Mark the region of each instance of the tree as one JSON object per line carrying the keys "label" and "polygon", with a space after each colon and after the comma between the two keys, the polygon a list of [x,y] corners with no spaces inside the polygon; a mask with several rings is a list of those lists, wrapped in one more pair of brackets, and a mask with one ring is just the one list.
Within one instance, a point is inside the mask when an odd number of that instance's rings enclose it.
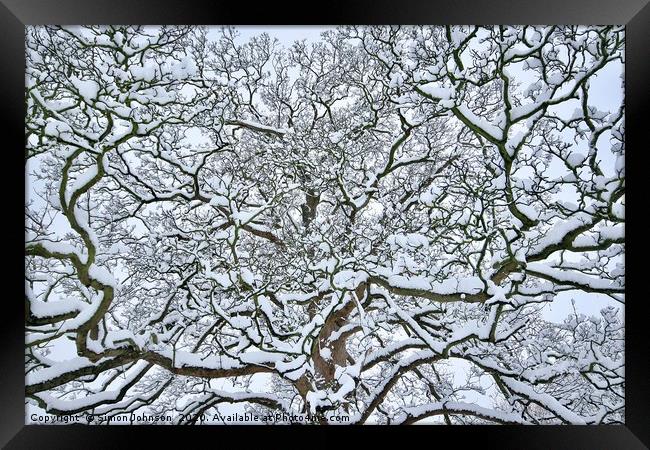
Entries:
{"label": "tree", "polygon": [[[622,71],[624,38],[622,26],[344,27],[324,32],[319,42],[297,42],[287,48],[264,33],[243,42],[233,28],[104,26],[76,27],[45,26],[26,29],[26,168],[30,193],[26,208],[26,400],[55,415],[87,412],[118,418],[136,411],[167,415],[179,423],[195,423],[224,404],[242,403],[256,412],[309,413],[317,423],[327,423],[336,414],[349,414],[351,423],[412,423],[426,418],[447,423],[609,423],[624,421],[623,323],[620,307],[624,302],[624,102],[604,111],[594,84],[606,71]],[[588,303],[597,297],[610,299],[598,318],[569,310],[560,324],[544,318],[543,309],[565,291]]]}

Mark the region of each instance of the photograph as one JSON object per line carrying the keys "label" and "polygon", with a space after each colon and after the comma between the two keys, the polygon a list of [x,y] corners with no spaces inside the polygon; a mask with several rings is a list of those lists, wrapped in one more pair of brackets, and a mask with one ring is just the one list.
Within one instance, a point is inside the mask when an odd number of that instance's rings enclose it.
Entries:
{"label": "photograph", "polygon": [[29,425],[289,425],[626,425],[625,205],[626,25],[51,25],[24,26],[24,278],[24,424]]}

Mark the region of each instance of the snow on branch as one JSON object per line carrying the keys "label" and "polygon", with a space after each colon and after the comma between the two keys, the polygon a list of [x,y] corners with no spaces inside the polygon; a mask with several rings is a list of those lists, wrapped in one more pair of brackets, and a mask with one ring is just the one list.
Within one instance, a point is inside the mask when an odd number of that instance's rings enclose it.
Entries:
{"label": "snow on branch", "polygon": [[334,423],[345,415],[350,423],[541,424],[624,423],[625,399],[623,310],[625,297],[625,112],[623,97],[624,29],[620,26],[344,26],[300,42],[277,41],[273,30],[253,36],[234,27],[154,26],[26,27],[26,171],[28,191],[25,207],[25,371],[27,409],[49,414],[98,413],[118,421],[155,413],[174,423],[221,423],[228,413],[305,415],[310,423]]}

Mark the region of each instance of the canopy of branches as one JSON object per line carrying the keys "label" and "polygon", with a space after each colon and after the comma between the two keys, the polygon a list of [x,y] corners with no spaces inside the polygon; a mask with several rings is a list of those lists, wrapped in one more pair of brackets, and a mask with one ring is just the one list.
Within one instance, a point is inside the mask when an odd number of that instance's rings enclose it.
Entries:
{"label": "canopy of branches", "polygon": [[[26,399],[30,407],[56,414],[91,412],[112,417],[137,412],[164,413],[180,424],[217,411],[308,413],[324,424],[332,414],[346,414],[352,423],[555,423],[589,424],[623,422],[624,192],[623,27],[342,27],[324,32],[318,41],[282,44],[265,33],[244,40],[234,28],[170,27],[46,27],[26,29],[26,173],[29,191],[26,206]],[[578,302],[605,302],[599,315],[586,315],[565,307],[562,320],[549,321],[543,309],[569,293]]]}

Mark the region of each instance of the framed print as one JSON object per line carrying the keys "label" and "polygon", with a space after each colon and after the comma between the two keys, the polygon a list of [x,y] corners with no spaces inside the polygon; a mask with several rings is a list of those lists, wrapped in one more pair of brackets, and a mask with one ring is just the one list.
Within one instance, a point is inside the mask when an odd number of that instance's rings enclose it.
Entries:
{"label": "framed print", "polygon": [[[6,281],[25,293],[20,312],[7,313],[3,395],[6,407],[2,438],[9,448],[73,448],[94,445],[119,446],[127,433],[181,434],[219,431],[252,439],[251,425],[266,437],[300,431],[310,438],[334,425],[341,434],[444,433],[507,448],[647,448],[647,350],[643,296],[629,288],[643,283],[629,249],[627,172],[640,172],[647,77],[648,7],[643,0],[616,4],[575,1],[549,4],[467,1],[441,7],[423,2],[330,4],[317,19],[288,4],[204,5],[167,2],[4,2],[5,130],[15,138],[6,153],[18,159],[17,145],[24,147],[24,161],[8,165],[6,187],[25,186],[23,197],[7,189],[6,200],[22,210],[24,241],[7,239],[23,256],[22,274],[8,264]],[[644,208],[631,209],[639,224]]]}

